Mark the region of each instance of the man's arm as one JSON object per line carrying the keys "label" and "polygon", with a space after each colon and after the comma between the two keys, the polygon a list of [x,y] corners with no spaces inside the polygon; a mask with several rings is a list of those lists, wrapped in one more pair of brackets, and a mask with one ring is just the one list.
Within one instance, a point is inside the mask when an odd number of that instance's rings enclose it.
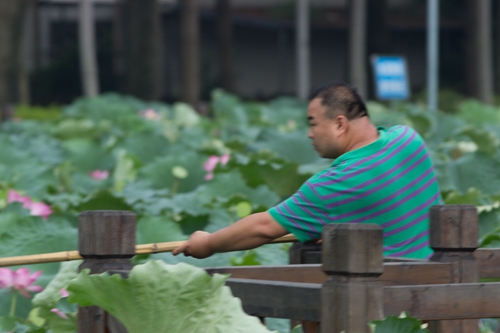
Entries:
{"label": "man's arm", "polygon": [[172,254],[176,255],[180,253],[200,259],[208,257],[215,253],[252,249],[268,243],[276,238],[280,237],[288,233],[286,229],[279,224],[268,212],[263,212],[254,214],[248,216],[223,229],[217,231],[211,234],[203,231],[197,231],[191,235],[188,241],[174,250]]}

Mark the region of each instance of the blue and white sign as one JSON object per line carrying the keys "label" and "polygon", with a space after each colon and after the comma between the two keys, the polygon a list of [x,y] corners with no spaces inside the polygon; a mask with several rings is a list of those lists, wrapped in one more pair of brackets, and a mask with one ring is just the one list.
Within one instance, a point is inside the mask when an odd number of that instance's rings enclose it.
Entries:
{"label": "blue and white sign", "polygon": [[374,73],[377,98],[383,100],[408,99],[410,95],[408,80],[406,61],[404,57],[398,56],[372,56],[372,61]]}

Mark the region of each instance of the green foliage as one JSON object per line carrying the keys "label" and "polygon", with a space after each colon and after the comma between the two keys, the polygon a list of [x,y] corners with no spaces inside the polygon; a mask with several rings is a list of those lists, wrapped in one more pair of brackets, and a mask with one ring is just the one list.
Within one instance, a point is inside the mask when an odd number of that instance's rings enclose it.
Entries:
{"label": "green foliage", "polygon": [[[34,307],[30,314],[30,318],[36,316],[40,322],[39,326],[43,326],[55,333],[74,333],[77,328],[76,313],[77,315],[77,307],[73,304],[69,304],[66,298],[62,298],[61,290],[67,289],[69,282],[78,276],[78,267],[83,261],[73,261],[62,263],[59,271],[43,291],[39,293],[33,298],[32,303]],[[66,315],[67,318],[63,318],[50,310],[57,309]]]}
{"label": "green foliage", "polygon": [[[57,107],[28,109],[21,107],[17,110],[27,113],[26,117],[17,115],[21,119],[0,124],[0,253],[0,257],[76,249],[77,215],[84,209],[127,209],[138,214],[137,241],[142,244],[186,239],[193,230],[202,229],[213,232],[251,213],[264,211],[291,195],[313,174],[329,166],[331,161],[320,158],[314,151],[307,137],[306,104],[291,98],[279,98],[266,103],[248,102],[217,89],[212,93],[209,118],[199,116],[190,106],[180,103],[169,105],[157,102],[145,102],[132,97],[113,94],[105,94],[92,99],[81,98],[59,111]],[[496,107],[482,105],[478,101],[457,99],[448,105],[447,113],[429,113],[422,104],[395,103],[390,107],[374,102],[367,103],[372,120],[377,126],[409,125],[416,129],[428,144],[445,203],[476,204],[480,213],[479,240],[482,247],[500,246],[500,112]],[[286,245],[268,245],[253,251],[221,254],[202,260],[164,254],[137,257],[136,263],[158,258],[170,263],[186,262],[199,266],[217,266],[249,264],[283,264],[287,262]],[[46,220],[32,216],[18,203],[7,204],[7,194],[10,188],[51,206],[54,213]],[[43,286],[53,279],[59,268],[57,264],[29,265],[30,270],[45,270],[40,280]],[[208,177],[204,164],[211,155],[222,156],[227,154],[231,157],[226,164],[218,163],[212,171],[213,178]],[[17,315],[27,317],[32,306],[28,300],[19,300]],[[11,296],[0,292],[0,314],[7,314]],[[94,179],[90,174],[96,170],[108,171],[108,178]],[[40,308],[35,314],[49,322],[53,313],[48,313]],[[34,116],[38,111],[48,117],[42,121]]]}
{"label": "green foliage", "polygon": [[110,277],[107,273],[96,275],[89,275],[88,270],[84,270],[76,279],[71,282],[68,288],[70,292],[70,301],[77,302],[82,306],[96,305],[102,308],[121,321],[130,333],[187,332],[245,332],[270,332],[260,322],[258,318],[249,316],[243,312],[240,300],[232,296],[229,287],[223,285],[228,276],[216,274],[211,278],[204,270],[186,264],[168,265],[161,261],[151,261],[144,264],[135,266],[126,280],[117,274]]}
{"label": "green foliage", "polygon": [[25,120],[32,119],[30,120],[48,121],[52,121],[58,119],[61,115],[61,107],[54,105],[46,107],[36,106],[18,105],[15,109],[14,117]]}
{"label": "green foliage", "polygon": [[430,333],[430,331],[426,329],[427,325],[422,325],[421,321],[415,318],[411,317],[404,311],[400,316],[388,316],[383,320],[370,321],[372,328],[373,333]]}

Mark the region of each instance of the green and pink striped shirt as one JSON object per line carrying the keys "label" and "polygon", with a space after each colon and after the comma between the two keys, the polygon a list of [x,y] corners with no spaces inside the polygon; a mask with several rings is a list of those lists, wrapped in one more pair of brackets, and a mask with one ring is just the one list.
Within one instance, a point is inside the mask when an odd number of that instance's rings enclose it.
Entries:
{"label": "green and pink striped shirt", "polygon": [[295,194],[269,211],[273,218],[302,242],[321,237],[323,226],[328,223],[371,223],[380,225],[383,229],[384,239],[384,255],[389,256],[413,258],[427,258],[433,253],[429,246],[429,210],[432,205],[443,204],[432,164],[423,140],[417,132],[406,126],[396,126],[389,129],[379,128],[379,139],[368,145],[346,153],[337,158],[330,167],[318,173],[305,182]]}

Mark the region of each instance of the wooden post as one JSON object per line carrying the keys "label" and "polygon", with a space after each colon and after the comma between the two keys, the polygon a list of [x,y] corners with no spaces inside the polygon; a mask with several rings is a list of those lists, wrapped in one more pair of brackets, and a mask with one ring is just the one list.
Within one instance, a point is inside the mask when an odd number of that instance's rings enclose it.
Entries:
{"label": "wooden post", "polygon": [[[290,247],[289,252],[289,264],[317,264],[321,263],[321,252],[322,246],[315,241],[300,243],[295,243]],[[290,325],[292,330],[297,325],[301,324],[304,326],[309,324],[307,323],[296,320],[291,320]]]}
{"label": "wooden post", "polygon": [[[475,206],[471,205],[441,205],[431,207],[430,214],[430,246],[435,252],[430,260],[438,262],[447,262],[452,264],[452,279],[451,283],[478,283],[478,263],[473,253],[478,246],[478,216]],[[430,327],[431,331],[437,333],[471,333],[478,332],[478,324],[477,320],[452,320],[454,321],[431,322]]]}
{"label": "wooden post", "polygon": [[289,264],[317,264],[321,263],[321,251],[322,247],[321,244],[317,244],[316,242],[308,242],[304,243],[295,243],[290,247],[289,252]]}
{"label": "wooden post", "polygon": [[[131,259],[135,254],[135,244],[136,216],[134,213],[126,211],[84,211],[79,216],[79,243],[78,247],[80,254],[84,259],[78,270],[89,269],[91,274],[99,274],[111,270],[118,271],[131,270],[132,266]],[[78,333],[89,333],[126,332],[122,325],[114,320],[101,309],[94,306],[78,308]],[[111,329],[109,323],[113,323]]]}
{"label": "wooden post", "polygon": [[382,230],[378,225],[366,224],[328,224],[323,231],[323,250],[322,255],[324,272],[328,275],[328,279],[323,285],[321,293],[321,333],[343,332],[352,333],[370,332],[368,321],[383,318],[383,287],[377,278],[383,273],[383,235]]}

